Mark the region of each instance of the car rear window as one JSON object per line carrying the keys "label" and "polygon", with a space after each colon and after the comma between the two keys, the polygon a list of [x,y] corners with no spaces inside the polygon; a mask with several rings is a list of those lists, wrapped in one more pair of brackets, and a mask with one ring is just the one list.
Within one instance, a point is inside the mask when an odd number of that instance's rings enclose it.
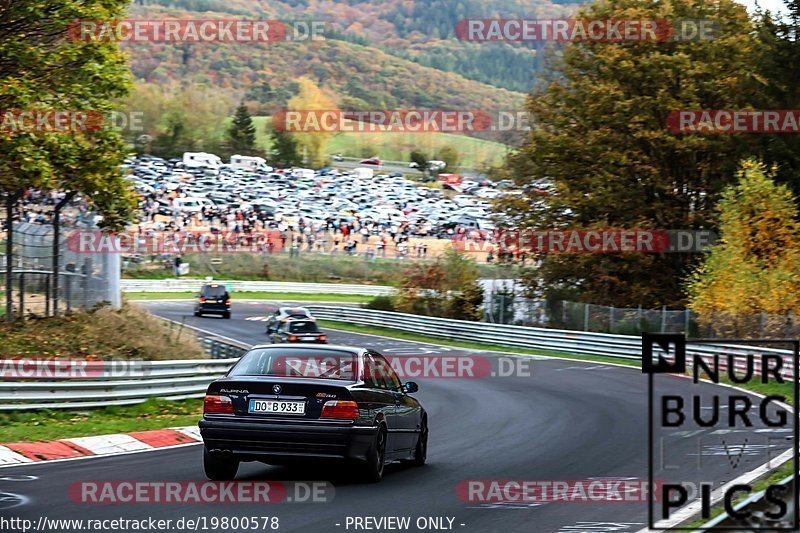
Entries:
{"label": "car rear window", "polygon": [[315,322],[309,321],[293,321],[288,324],[288,331],[291,333],[317,333],[320,331]]}
{"label": "car rear window", "polygon": [[245,354],[229,373],[230,377],[249,376],[276,376],[333,379],[349,381],[355,381],[356,371],[356,356],[349,352],[334,350],[311,350],[272,348],[257,348]]}
{"label": "car rear window", "polygon": [[204,296],[213,298],[218,297],[223,297],[227,292],[225,286],[205,286],[203,290]]}

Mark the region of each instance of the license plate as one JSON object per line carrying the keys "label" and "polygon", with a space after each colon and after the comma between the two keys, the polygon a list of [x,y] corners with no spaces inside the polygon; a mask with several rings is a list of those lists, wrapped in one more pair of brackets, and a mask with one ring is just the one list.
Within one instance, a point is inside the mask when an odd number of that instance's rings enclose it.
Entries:
{"label": "license plate", "polygon": [[267,413],[290,414],[300,415],[305,414],[305,402],[301,401],[269,400],[250,400],[249,405],[249,413]]}
{"label": "license plate", "polygon": [[315,337],[301,337],[300,340],[302,342],[313,342],[317,340],[317,338]]}

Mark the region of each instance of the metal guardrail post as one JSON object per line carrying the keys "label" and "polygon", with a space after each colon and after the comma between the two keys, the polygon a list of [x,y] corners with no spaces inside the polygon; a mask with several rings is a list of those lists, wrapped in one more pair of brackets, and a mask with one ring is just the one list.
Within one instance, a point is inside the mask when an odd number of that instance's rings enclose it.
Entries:
{"label": "metal guardrail post", "polygon": [[45,315],[47,318],[50,314],[50,303],[51,299],[50,288],[50,276],[45,274],[45,287],[44,291],[45,299]]}
{"label": "metal guardrail post", "polygon": [[19,282],[19,316],[20,318],[24,317],[24,304],[25,296],[24,273],[21,271],[18,278]]}
{"label": "metal guardrail post", "polygon": [[68,275],[65,278],[65,291],[66,309],[68,312],[71,311],[72,305],[72,277]]}

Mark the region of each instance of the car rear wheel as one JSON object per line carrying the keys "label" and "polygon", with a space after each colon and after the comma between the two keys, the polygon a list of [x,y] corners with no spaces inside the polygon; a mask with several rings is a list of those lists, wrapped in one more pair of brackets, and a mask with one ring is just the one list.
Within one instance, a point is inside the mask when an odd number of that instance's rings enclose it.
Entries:
{"label": "car rear wheel", "polygon": [[202,315],[202,313],[198,310],[197,309],[194,313],[194,316],[197,317],[201,317]]}
{"label": "car rear wheel", "polygon": [[231,458],[224,458],[220,456],[216,456],[209,453],[208,449],[204,445],[204,459],[203,459],[205,474],[210,480],[219,481],[233,480],[238,472],[239,465],[239,461]]}
{"label": "car rear wheel", "polygon": [[377,433],[375,439],[367,455],[367,459],[364,468],[364,480],[371,483],[376,483],[381,481],[383,476],[385,463],[385,455],[387,436],[386,428],[381,427]]}
{"label": "car rear wheel", "polygon": [[231,318],[231,314],[230,312],[226,312],[223,314],[223,318],[225,319],[229,319]]}

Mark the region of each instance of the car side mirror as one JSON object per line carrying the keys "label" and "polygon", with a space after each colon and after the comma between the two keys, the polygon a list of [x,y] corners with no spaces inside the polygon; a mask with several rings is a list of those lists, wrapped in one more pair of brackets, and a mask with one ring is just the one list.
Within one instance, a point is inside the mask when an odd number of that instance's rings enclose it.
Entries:
{"label": "car side mirror", "polygon": [[410,394],[418,392],[419,390],[418,384],[414,382],[406,382],[403,388],[405,392]]}

